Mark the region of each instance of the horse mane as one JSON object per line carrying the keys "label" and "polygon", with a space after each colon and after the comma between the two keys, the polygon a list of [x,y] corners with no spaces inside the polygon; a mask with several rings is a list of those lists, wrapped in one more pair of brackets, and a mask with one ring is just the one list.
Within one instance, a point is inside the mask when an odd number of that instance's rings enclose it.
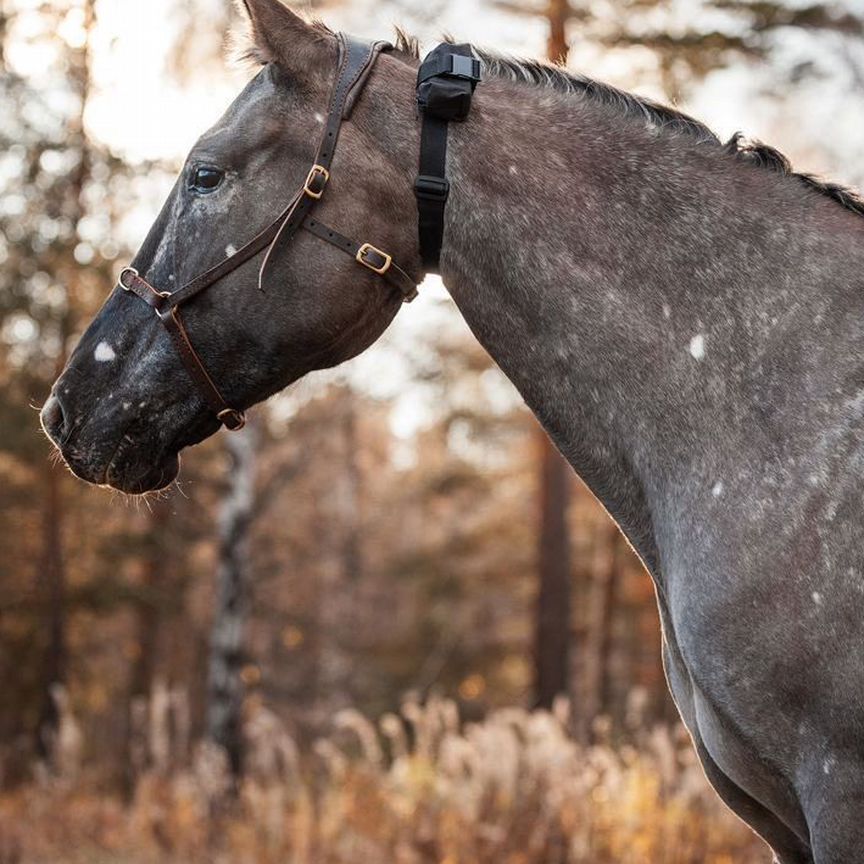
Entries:
{"label": "horse mane", "polygon": [[[852,189],[824,180],[813,175],[794,171],[790,160],[778,150],[761,142],[748,139],[741,133],[735,133],[725,144],[703,123],[676,109],[567,70],[559,66],[533,60],[523,60],[475,48],[487,76],[512,81],[520,84],[548,89],[567,94],[580,94],[617,109],[625,116],[647,124],[660,131],[691,136],[700,142],[716,146],[733,158],[795,179],[807,188],[831,199],[846,209],[864,217],[864,198]],[[396,34],[396,50],[414,60],[419,59],[419,41],[398,28]]]}

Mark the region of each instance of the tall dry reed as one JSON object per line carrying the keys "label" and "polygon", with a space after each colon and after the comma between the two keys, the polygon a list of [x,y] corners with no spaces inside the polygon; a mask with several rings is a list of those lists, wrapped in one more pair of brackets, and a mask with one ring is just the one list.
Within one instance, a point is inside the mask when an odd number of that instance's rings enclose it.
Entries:
{"label": "tall dry reed", "polygon": [[386,715],[375,725],[356,711],[343,711],[334,718],[332,733],[303,755],[278,718],[259,704],[246,722],[248,774],[233,799],[224,755],[208,743],[199,744],[188,766],[169,769],[162,763],[139,778],[131,805],[90,791],[84,781],[72,784],[45,779],[0,799],[0,864],[149,864],[153,862],[196,864],[510,864],[766,864],[771,858],[760,842],[724,808],[707,785],[685,737],[662,727],[644,736],[639,747],[581,746],[568,733],[564,703],[552,713],[511,709],[495,711],[484,722],[461,725],[454,703],[433,698],[424,705],[407,700],[399,715]]}

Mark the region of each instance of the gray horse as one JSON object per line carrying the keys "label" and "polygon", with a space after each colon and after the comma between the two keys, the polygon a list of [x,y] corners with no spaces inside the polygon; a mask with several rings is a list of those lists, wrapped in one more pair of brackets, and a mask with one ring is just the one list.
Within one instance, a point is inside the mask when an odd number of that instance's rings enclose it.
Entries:
{"label": "gray horse", "polygon": [[[850,864],[864,860],[864,514],[861,492],[864,436],[864,204],[849,192],[791,172],[780,153],[734,140],[725,145],[690,118],[561,70],[484,55],[484,77],[468,122],[451,126],[448,171],[452,184],[441,269],[447,287],[473,331],[632,543],[656,583],[668,681],[708,776],[722,798],[769,843],[782,864]],[[278,212],[311,164],[337,62],[336,39],[322,26],[305,24],[275,0],[245,0],[254,37],[250,55],[265,66],[196,147],[134,264],[155,285],[177,285],[206,268]],[[265,293],[257,291],[255,267],[239,269],[183,311],[191,338],[229,403],[241,407],[260,401],[313,369],[336,365],[374,343],[397,312],[401,297],[374,274],[310,235],[274,252]],[[75,474],[91,482],[138,493],[171,482],[177,471],[179,450],[212,434],[218,426],[150,309],[135,297],[116,289],[87,330],[42,412],[43,424]],[[403,39],[397,51],[382,55],[342,135],[321,218],[388,251],[419,281],[414,186],[420,138],[413,99],[417,59]]]}

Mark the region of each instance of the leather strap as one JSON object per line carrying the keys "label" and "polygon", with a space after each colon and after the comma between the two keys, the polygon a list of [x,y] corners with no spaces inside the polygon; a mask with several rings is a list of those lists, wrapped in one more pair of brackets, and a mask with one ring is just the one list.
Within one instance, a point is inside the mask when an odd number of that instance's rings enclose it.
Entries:
{"label": "leather strap", "polygon": [[152,307],[169,334],[187,371],[220,421],[231,431],[246,425],[243,412],[228,406],[193,345],[180,315],[181,306],[265,250],[259,274],[259,288],[263,288],[263,281],[267,265],[277,245],[290,239],[301,227],[352,256],[361,265],[373,271],[402,293],[405,303],[417,295],[416,285],[409,275],[394,263],[390,255],[369,243],[358,243],[311,217],[309,213],[325,192],[342,121],[349,118],[380,52],[392,46],[381,41],[370,44],[339,34],[340,57],[325,128],[315,161],[303,186],[274,220],[237,251],[194,278],[174,292],[160,292],[129,266],[122,271],[117,284],[124,290],[134,294]]}
{"label": "leather strap", "polygon": [[313,167],[310,171],[304,189],[305,194],[294,200],[285,213],[284,218],[262,263],[259,273],[259,289],[263,288],[264,275],[278,241],[287,241],[297,232],[316,203],[324,194],[341,127],[347,108],[349,97],[356,99],[381,51],[389,43],[375,42],[370,45],[345,34],[339,34],[340,58],[335,87],[332,92],[326,125]]}
{"label": "leather strap", "polygon": [[296,196],[290,205],[271,223],[232,255],[224,259],[203,273],[195,277],[179,289],[171,293],[167,302],[172,306],[178,306],[189,300],[197,294],[213,285],[270,246],[278,235],[280,226],[296,200]]}
{"label": "leather strap", "polygon": [[198,386],[206,400],[220,421],[231,431],[242,428],[245,424],[245,417],[242,412],[229,407],[211,378],[193,346],[180,316],[179,309],[170,303],[171,293],[157,291],[132,268],[126,268],[121,272],[118,282],[122,288],[135,294],[152,307],[168,332],[191,378]]}
{"label": "leather strap", "polygon": [[417,296],[417,287],[413,279],[392,260],[391,256],[369,243],[358,243],[310,216],[304,222],[302,227],[314,235],[352,256],[359,263],[377,273],[391,285],[402,293],[405,302],[409,302]]}
{"label": "leather strap", "polygon": [[368,46],[348,35],[343,34],[341,38],[346,45],[353,44],[353,50],[356,54],[364,50],[369,50],[367,61],[355,77],[353,85],[348,90],[344,102],[342,117],[343,121],[349,119],[358,100],[366,84],[367,79],[371,72],[381,52],[392,49],[392,44],[382,40],[377,41]]}

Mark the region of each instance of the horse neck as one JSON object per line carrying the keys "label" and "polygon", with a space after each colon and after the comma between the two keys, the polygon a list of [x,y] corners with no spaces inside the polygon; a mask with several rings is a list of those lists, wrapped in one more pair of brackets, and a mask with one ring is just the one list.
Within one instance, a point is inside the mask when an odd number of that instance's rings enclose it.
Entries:
{"label": "horse neck", "polygon": [[[676,520],[722,496],[749,457],[758,460],[769,443],[775,456],[786,418],[760,416],[754,429],[754,410],[804,383],[817,394],[828,368],[859,335],[837,324],[832,333],[836,357],[807,346],[801,336],[818,316],[836,323],[836,303],[860,307],[858,273],[864,261],[849,261],[849,246],[861,243],[864,222],[832,202],[804,191],[798,182],[744,164],[693,137],[659,132],[592,100],[492,80],[481,85],[468,123],[451,125],[448,170],[453,188],[448,206],[442,277],[471,329],[516,387],[568,460],[618,522],[650,570],[658,575],[658,522]],[[775,359],[782,369],[808,369],[799,382],[777,372]]]}

